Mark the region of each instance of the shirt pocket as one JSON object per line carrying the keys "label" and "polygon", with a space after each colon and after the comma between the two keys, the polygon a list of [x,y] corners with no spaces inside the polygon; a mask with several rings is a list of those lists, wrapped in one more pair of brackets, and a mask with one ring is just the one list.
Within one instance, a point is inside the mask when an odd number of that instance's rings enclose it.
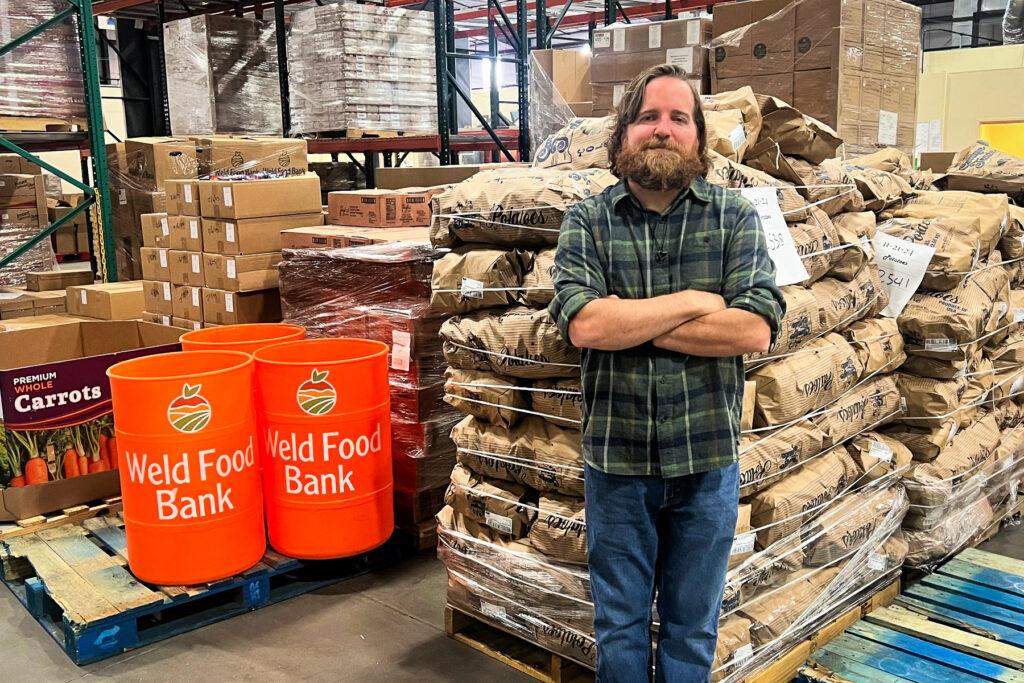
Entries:
{"label": "shirt pocket", "polygon": [[693,289],[721,294],[723,275],[724,230],[712,228],[704,230],[687,231],[683,238],[681,248],[681,257],[678,262],[680,270],[679,279],[682,289]]}

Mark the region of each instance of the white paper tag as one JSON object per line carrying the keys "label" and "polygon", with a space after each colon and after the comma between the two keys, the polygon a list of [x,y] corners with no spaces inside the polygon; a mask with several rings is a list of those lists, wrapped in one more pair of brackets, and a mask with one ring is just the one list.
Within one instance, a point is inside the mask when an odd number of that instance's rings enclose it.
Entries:
{"label": "white paper tag", "polygon": [[190,231],[190,239],[198,239],[199,235],[198,230],[198,220],[190,220],[189,233]]}
{"label": "white paper tag", "polygon": [[460,292],[463,297],[475,299],[484,299],[483,283],[481,281],[470,278],[463,278],[460,287]]}
{"label": "white paper tag", "polygon": [[192,321],[193,330],[197,330],[201,329],[201,323],[197,321]]}
{"label": "white paper tag", "polygon": [[613,29],[612,33],[613,35],[613,51],[618,52],[624,51],[625,47],[625,40],[624,29]]}
{"label": "white paper tag", "polygon": [[957,347],[955,341],[944,337],[936,337],[934,338],[926,338],[924,345],[925,351],[946,352],[956,351]]}
{"label": "white paper tag", "polygon": [[601,32],[596,32],[594,35],[594,48],[608,48],[611,44],[611,39],[610,32],[606,31]]}
{"label": "white paper tag", "polygon": [[868,568],[873,571],[884,571],[887,567],[887,558],[884,554],[873,552],[868,556],[867,563]]}
{"label": "white paper tag", "polygon": [[1001,320],[1005,315],[1009,309],[1009,305],[1004,302],[999,302],[996,309],[997,313],[996,318],[997,320]]}
{"label": "white paper tag", "polygon": [[883,233],[877,232],[873,243],[875,250],[874,262],[878,265],[882,286],[889,296],[889,303],[881,313],[882,316],[895,318],[899,316],[919,286],[935,252],[934,246],[918,244]]}
{"label": "white paper tag", "polygon": [[161,226],[161,231],[163,236],[169,236],[169,229],[168,222],[166,216],[160,220]]}
{"label": "white paper tag", "polygon": [[234,312],[233,299],[233,294],[230,292],[225,292],[224,305],[225,303],[225,311],[229,313]]}
{"label": "white paper tag", "polygon": [[745,129],[742,123],[741,123],[732,130],[729,136],[733,150],[739,150],[746,141],[747,139]]}
{"label": "white paper tag", "polygon": [[161,317],[162,323],[162,324],[166,326],[170,326],[171,324],[171,317],[169,316],[164,315]]}
{"label": "white paper tag", "polygon": [[870,445],[868,454],[874,458],[891,464],[894,454],[891,448],[885,443],[878,441],[872,441]]}
{"label": "white paper tag", "polygon": [[753,204],[759,215],[769,254],[776,266],[776,285],[783,286],[794,284],[807,279],[809,275],[797,250],[791,233],[781,212],[776,189],[771,187],[758,187],[756,188],[743,188],[738,191]]}
{"label": "white paper tag", "polygon": [[686,34],[686,42],[690,45],[701,45],[701,22],[698,20],[692,20],[687,23]]}
{"label": "white paper tag", "polygon": [[677,66],[681,68],[688,74],[692,74],[694,67],[694,47],[690,47],[678,48],[666,50],[666,63]]}
{"label": "white paper tag", "polygon": [[648,37],[648,49],[657,49],[661,47],[662,41],[662,28],[660,24],[654,23],[649,26]]}
{"label": "white paper tag", "polygon": [[617,106],[622,97],[624,93],[625,84],[613,84],[613,106]]}
{"label": "white paper tag", "polygon": [[223,189],[223,199],[225,207],[229,207],[233,206],[233,196],[231,187],[225,186]]}
{"label": "white paper tag", "polygon": [[191,266],[192,272],[197,274],[201,272],[201,259],[199,254],[190,254],[191,258]]}
{"label": "white paper tag", "polygon": [[411,347],[412,336],[410,332],[399,330],[392,330],[392,341],[394,345]]}
{"label": "white paper tag", "polygon": [[942,119],[933,119],[929,121],[929,145],[930,151],[941,151],[945,149],[942,132]]}
{"label": "white paper tag", "polygon": [[183,187],[184,202],[189,204],[193,203],[192,189],[191,185],[186,183]]}
{"label": "white paper tag", "polygon": [[879,110],[878,144],[887,145],[897,145],[898,113],[884,110]]}
{"label": "white paper tag", "polygon": [[118,189],[118,199],[120,205],[127,205],[127,195],[125,189]]}
{"label": "white paper tag", "polygon": [[231,223],[225,223],[225,235],[226,241],[231,242],[235,242],[235,224]]}
{"label": "white paper tag", "polygon": [[167,249],[159,249],[159,263],[161,268],[167,268],[168,264]]}
{"label": "white paper tag", "polygon": [[163,297],[165,301],[171,301],[171,288],[169,282],[163,282]]}
{"label": "white paper tag", "polygon": [[748,643],[734,650],[733,658],[736,663],[744,661],[752,657],[753,655],[753,648],[752,644]]}
{"label": "white paper tag", "polygon": [[488,617],[495,618],[501,620],[506,620],[507,616],[505,608],[499,605],[495,605],[481,601],[480,606],[482,614]]}
{"label": "white paper tag", "polygon": [[406,372],[409,370],[411,362],[411,351],[410,347],[406,345],[395,344],[392,346],[391,361],[391,368]]}
{"label": "white paper tag", "polygon": [[80,290],[80,301],[81,305],[87,305],[87,291],[85,290]]}
{"label": "white paper tag", "polygon": [[1024,375],[1017,377],[1014,381],[1011,387],[1009,394],[1013,395],[1018,393],[1024,386]]}
{"label": "white paper tag", "polygon": [[494,530],[511,535],[513,532],[513,523],[511,518],[509,517],[496,514],[490,511],[485,511],[485,523]]}
{"label": "white paper tag", "polygon": [[743,554],[753,552],[756,538],[756,532],[748,532],[739,535],[734,538],[730,554],[733,555]]}
{"label": "white paper tag", "polygon": [[946,444],[947,446],[952,443],[959,430],[959,422],[953,422],[951,427],[949,436]]}
{"label": "white paper tag", "polygon": [[227,277],[232,279],[236,279],[236,265],[234,259],[228,259],[226,262],[226,267]]}
{"label": "white paper tag", "polygon": [[200,289],[194,286],[191,290],[191,298],[193,307],[200,307]]}

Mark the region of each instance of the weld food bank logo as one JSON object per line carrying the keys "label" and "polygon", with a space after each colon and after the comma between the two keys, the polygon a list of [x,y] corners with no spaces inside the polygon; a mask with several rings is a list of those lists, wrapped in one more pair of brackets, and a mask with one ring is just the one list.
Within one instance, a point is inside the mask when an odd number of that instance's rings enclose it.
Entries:
{"label": "weld food bank logo", "polygon": [[309,379],[298,388],[296,397],[298,404],[302,411],[310,415],[317,416],[326,414],[332,410],[336,404],[337,396],[335,388],[326,381],[330,371],[321,372],[314,368]]}
{"label": "weld food bank logo", "polygon": [[167,412],[168,419],[172,427],[183,433],[193,433],[201,431],[211,420],[212,409],[208,401],[200,395],[201,385],[191,385],[184,383],[182,393],[169,404]]}

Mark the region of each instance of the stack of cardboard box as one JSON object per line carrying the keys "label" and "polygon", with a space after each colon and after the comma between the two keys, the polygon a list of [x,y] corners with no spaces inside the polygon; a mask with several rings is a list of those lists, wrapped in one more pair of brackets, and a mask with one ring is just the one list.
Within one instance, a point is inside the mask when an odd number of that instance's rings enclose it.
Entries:
{"label": "stack of cardboard box", "polygon": [[[46,227],[49,222],[47,207],[47,181],[40,167],[15,154],[2,154],[0,158],[0,259],[16,250]],[[0,285],[20,286],[24,284],[25,273],[37,270],[47,270],[53,267],[55,260],[49,239],[44,239],[0,272]]]}
{"label": "stack of cardboard box", "polygon": [[144,293],[144,283],[136,281],[92,284],[66,287],[67,312],[72,315],[103,320],[136,320],[143,317]]}
{"label": "stack of cardboard box", "polygon": [[180,327],[278,321],[280,317],[277,265],[281,259],[281,231],[287,228],[323,224],[318,178],[313,173],[279,178],[169,181],[167,185],[167,213],[142,216],[147,246],[142,249],[147,318]]}
{"label": "stack of cardboard box", "polygon": [[691,82],[700,94],[708,93],[708,46],[711,36],[711,20],[702,18],[673,20],[633,26],[614,25],[594,31],[593,54],[590,66],[590,77],[593,90],[593,116],[605,116],[612,113],[629,82],[640,73],[650,67],[665,63],[674,64],[684,69],[692,78]]}
{"label": "stack of cardboard box", "polygon": [[[81,211],[69,222],[52,234],[52,239],[55,253],[62,255],[73,255],[78,258],[86,259],[93,249],[89,237],[86,211]],[[48,208],[48,219],[51,224],[69,214],[83,199],[82,194],[65,194],[55,207],[52,199]]]}

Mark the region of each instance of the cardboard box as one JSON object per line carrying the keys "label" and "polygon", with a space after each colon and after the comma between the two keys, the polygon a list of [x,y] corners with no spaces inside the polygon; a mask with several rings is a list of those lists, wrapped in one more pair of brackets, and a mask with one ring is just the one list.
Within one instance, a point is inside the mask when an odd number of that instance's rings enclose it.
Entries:
{"label": "cardboard box", "polygon": [[[87,222],[86,217],[88,209],[79,212],[68,222],[64,224],[61,229],[68,229],[73,235],[87,230]],[[47,210],[49,222],[53,223],[65,217],[73,211],[74,207],[54,207]]]}
{"label": "cardboard box", "polygon": [[201,206],[204,217],[232,219],[315,213],[323,209],[320,201],[319,178],[313,172],[295,177],[254,180],[205,180],[200,182]]}
{"label": "cardboard box", "polygon": [[699,19],[679,19],[626,26],[603,27],[594,31],[593,53],[594,59],[603,54],[638,52],[687,46],[706,46],[711,37],[711,20]]}
{"label": "cardboard box", "polygon": [[46,316],[66,312],[66,291],[31,291],[14,288],[2,288],[0,292],[0,320],[9,320],[30,317]]}
{"label": "cardboard box", "polygon": [[144,291],[144,298],[143,311],[161,315],[173,315],[172,296],[172,286],[169,282],[163,281],[153,281],[148,280],[143,281]]}
{"label": "cardboard box", "polygon": [[18,174],[41,175],[43,171],[41,167],[18,154],[10,153],[0,154],[0,174]]}
{"label": "cardboard box", "polygon": [[168,214],[174,215],[201,216],[198,180],[169,180],[165,182],[166,204]]}
{"label": "cardboard box", "polygon": [[172,317],[167,315],[145,311],[144,310],[141,320],[148,322],[159,324],[167,326],[171,326],[172,322]]}
{"label": "cardboard box", "polygon": [[165,181],[173,179],[193,179],[198,177],[198,163],[195,142],[186,138],[158,137],[127,138],[124,143],[124,151],[128,174],[139,183],[140,188],[147,191],[164,191]]}
{"label": "cardboard box", "polygon": [[196,143],[201,177],[235,174],[265,172],[296,175],[304,174],[308,170],[307,145],[305,140],[297,138],[284,138],[245,136],[198,136],[193,138]]}
{"label": "cardboard box", "polygon": [[231,255],[264,253],[278,251],[282,248],[282,231],[294,228],[323,225],[324,217],[322,212],[261,218],[230,220],[202,218],[203,248],[205,252]]}
{"label": "cardboard box", "polygon": [[82,226],[77,229],[75,234],[78,253],[92,253],[92,246],[87,226]]}
{"label": "cardboard box", "polygon": [[423,188],[407,188],[400,191],[375,189],[335,192],[328,193],[328,222],[335,225],[358,227],[406,227],[429,226],[431,221],[431,208],[430,199],[434,191]]}
{"label": "cardboard box", "polygon": [[0,229],[40,229],[45,227],[48,222],[46,211],[41,212],[35,208],[0,208]]}
{"label": "cardboard box", "polygon": [[174,317],[192,321],[203,321],[202,308],[202,287],[175,285],[172,288],[172,313]]}
{"label": "cardboard box", "polygon": [[282,259],[281,252],[231,256],[217,254],[204,254],[205,287],[234,292],[247,292],[274,288],[278,287],[279,277],[277,265]]}
{"label": "cardboard box", "polygon": [[922,170],[927,170],[934,173],[945,174],[949,169],[957,152],[922,152],[919,159],[918,168]]}
{"label": "cardboard box", "polygon": [[203,251],[203,235],[201,225],[202,218],[191,216],[170,216],[168,219],[170,231],[168,239],[169,247],[176,250]]}
{"label": "cardboard box", "polygon": [[206,325],[201,321],[192,320],[176,317],[171,317],[171,325],[176,328],[180,328],[190,330],[196,330],[201,329]]}
{"label": "cardboard box", "polygon": [[628,83],[636,76],[651,67],[666,63],[678,66],[695,78],[702,78],[708,70],[708,51],[706,47],[696,46],[684,46],[672,48],[631,52],[611,52],[595,55],[591,72],[592,84],[605,83]]}
{"label": "cardboard box", "polygon": [[149,280],[170,281],[171,277],[170,264],[170,254],[168,249],[153,247],[144,247],[140,249],[140,255],[143,278]]}
{"label": "cardboard box", "polygon": [[379,189],[402,189],[410,187],[427,187],[454,184],[458,183],[484,170],[492,170],[496,168],[523,167],[529,167],[530,163],[509,162],[511,163],[468,165],[460,165],[425,167],[413,167],[379,168],[375,171],[376,184]]}
{"label": "cardboard box", "polygon": [[548,80],[555,91],[559,93],[565,102],[578,102],[591,100],[590,69],[591,53],[580,50],[564,49],[549,49],[545,50],[534,50],[530,53],[535,65]]}
{"label": "cardboard box", "polygon": [[170,283],[180,285],[203,286],[205,282],[203,253],[197,251],[169,250],[168,254]]}
{"label": "cardboard box", "polygon": [[263,322],[280,322],[281,318],[280,296],[278,290],[274,289],[243,293],[203,288],[203,315],[204,323],[212,323],[221,325]]}
{"label": "cardboard box", "polygon": [[168,214],[164,213],[140,214],[140,221],[142,229],[142,233],[143,245],[147,247],[170,248],[169,240],[170,232]]}
{"label": "cardboard box", "polygon": [[0,206],[11,208],[16,207],[22,207],[46,210],[46,201],[45,184],[42,175],[17,174],[0,175]]}
{"label": "cardboard box", "polygon": [[405,241],[429,244],[429,227],[405,228],[358,228],[326,225],[319,227],[297,228],[281,232],[283,248],[295,249],[318,248],[342,248],[350,246],[361,246],[371,244]]}
{"label": "cardboard box", "polygon": [[77,238],[76,232],[73,228],[61,227],[55,232],[51,234],[52,242],[55,254],[68,255],[77,255],[78,251]]}
{"label": "cardboard box", "polygon": [[70,314],[105,320],[130,320],[140,318],[144,308],[144,293],[143,282],[135,281],[131,282],[108,283],[68,287],[67,292],[67,309]]}
{"label": "cardboard box", "polygon": [[567,103],[574,116],[585,118],[593,116],[593,101],[588,101],[586,102],[571,102]]}
{"label": "cardboard box", "polygon": [[26,290],[38,292],[52,290],[58,290],[62,292],[69,286],[93,284],[95,275],[89,270],[52,270],[26,273]]}
{"label": "cardboard box", "polygon": [[[0,401],[7,431],[66,429],[74,425],[109,419],[111,411],[110,392],[106,371],[113,364],[135,357],[178,350],[180,330],[140,321],[83,321],[52,317],[53,322],[8,330],[0,335]],[[40,515],[120,493],[118,471],[101,472],[65,479],[56,466],[56,454],[45,455],[53,471],[50,481],[19,487],[9,487],[11,471],[0,471],[0,520],[8,521]],[[21,455],[23,450],[8,442],[6,451]],[[0,439],[8,432],[0,430]]]}

